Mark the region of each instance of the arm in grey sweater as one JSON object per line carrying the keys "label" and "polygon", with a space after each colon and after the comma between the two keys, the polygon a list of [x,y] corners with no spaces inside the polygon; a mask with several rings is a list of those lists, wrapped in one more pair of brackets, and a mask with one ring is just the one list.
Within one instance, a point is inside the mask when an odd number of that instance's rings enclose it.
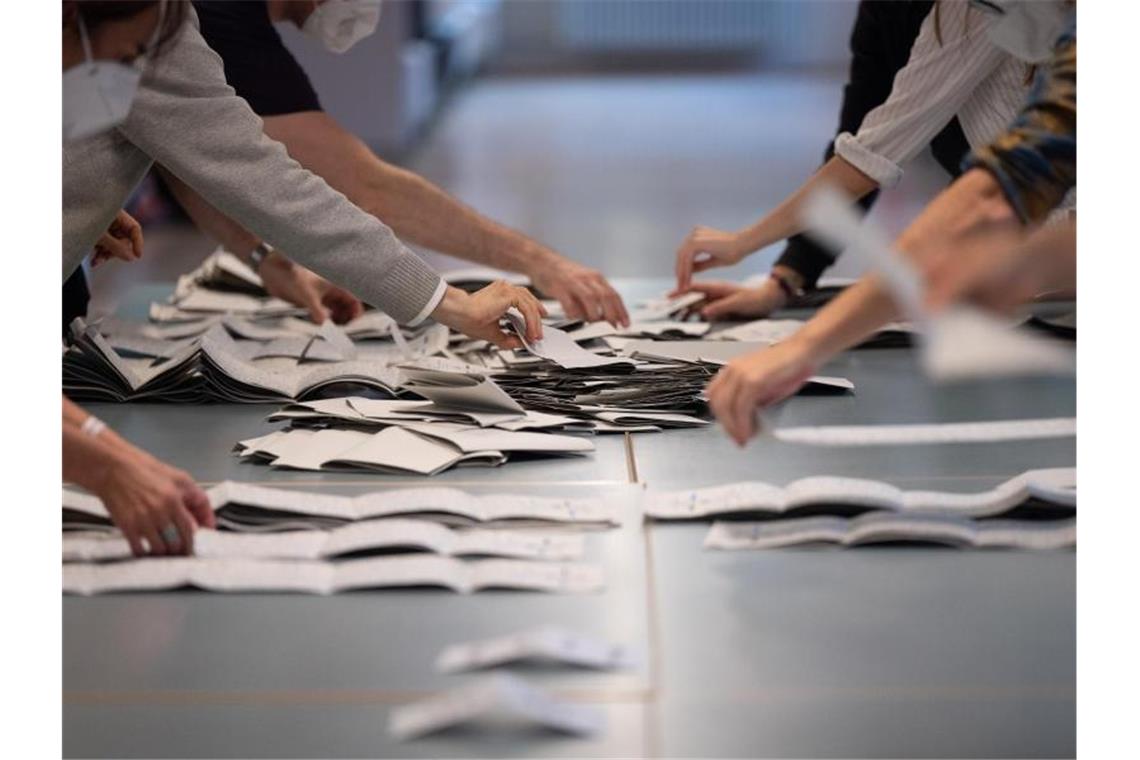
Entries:
{"label": "arm in grey sweater", "polygon": [[128,118],[119,131],[128,141],[264,240],[288,252],[299,262],[404,323],[433,309],[443,292],[439,276],[396,238],[391,230],[289,157],[284,147],[264,135],[262,122],[226,83],[221,59],[204,43],[193,16],[169,51],[148,67]]}

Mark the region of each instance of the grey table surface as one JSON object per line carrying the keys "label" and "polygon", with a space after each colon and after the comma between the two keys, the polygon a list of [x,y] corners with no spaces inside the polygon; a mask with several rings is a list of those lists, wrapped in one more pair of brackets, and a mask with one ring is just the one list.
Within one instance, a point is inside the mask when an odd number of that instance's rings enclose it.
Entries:
{"label": "grey table surface", "polygon": [[[64,750],[65,756],[342,757],[391,756],[1072,756],[1075,752],[1075,554],[918,549],[796,550],[733,553],[701,551],[705,524],[639,524],[636,503],[644,489],[679,489],[755,478],[780,483],[815,474],[873,477],[908,487],[969,491],[986,488],[1027,468],[1073,465],[1076,444],[1070,439],[1001,444],[824,449],[789,445],[763,438],[739,450],[716,428],[602,438],[592,458],[512,463],[496,469],[461,469],[436,478],[290,473],[239,463],[228,453],[234,441],[268,429],[265,406],[96,405],[92,409],[124,434],[208,483],[228,477],[346,493],[414,485],[457,485],[478,493],[543,491],[620,499],[631,507],[626,525],[588,536],[588,555],[606,566],[607,590],[596,595],[564,596],[503,592],[466,596],[427,590],[386,591],[325,597],[175,593],[63,598]],[[470,728],[396,744],[384,728],[390,708],[473,677],[436,675],[431,662],[443,644],[502,633],[537,623],[559,623],[634,645],[645,657],[629,672],[601,673],[534,668],[515,671],[567,700],[596,705],[608,718],[605,732],[586,740],[552,734]],[[780,425],[930,422],[1074,415],[1074,382],[1037,380],[933,388],[919,376],[912,350],[849,351],[823,370],[855,381],[855,396],[794,398],[776,415]],[[159,291],[143,288],[132,295],[122,313],[137,317]],[[658,294],[661,282],[625,282],[624,292],[634,298]]]}

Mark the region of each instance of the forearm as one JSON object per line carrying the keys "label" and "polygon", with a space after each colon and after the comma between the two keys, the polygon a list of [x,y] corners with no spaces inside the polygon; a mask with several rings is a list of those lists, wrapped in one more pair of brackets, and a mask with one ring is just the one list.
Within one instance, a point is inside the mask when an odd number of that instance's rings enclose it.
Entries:
{"label": "forearm", "polygon": [[194,190],[163,167],[157,166],[159,173],[175,198],[198,228],[224,247],[228,251],[246,259],[261,241],[259,237],[250,232],[217,209]]}
{"label": "forearm", "polygon": [[265,133],[285,146],[291,157],[326,180],[330,186],[344,194],[356,205],[384,222],[401,238],[436,251],[503,270],[529,273],[560,257],[554,251],[523,235],[481,215],[420,176],[385,162],[375,155],[368,146],[326,114],[309,112],[265,118]]}
{"label": "forearm", "polygon": [[753,252],[778,241],[803,232],[805,227],[801,220],[801,210],[806,199],[822,187],[835,187],[855,201],[876,189],[877,185],[871,178],[840,157],[832,157],[797,190],[759,221],[741,231],[741,241],[746,251]]}
{"label": "forearm", "polygon": [[[922,254],[927,244],[931,244],[994,225],[1017,224],[1017,220],[993,178],[985,171],[975,170],[966,174],[937,197],[897,239],[896,248],[904,255],[914,258]],[[900,318],[901,312],[878,274],[865,276],[825,307],[806,324],[798,336],[817,362],[825,361],[839,352],[859,343],[887,323]]]}

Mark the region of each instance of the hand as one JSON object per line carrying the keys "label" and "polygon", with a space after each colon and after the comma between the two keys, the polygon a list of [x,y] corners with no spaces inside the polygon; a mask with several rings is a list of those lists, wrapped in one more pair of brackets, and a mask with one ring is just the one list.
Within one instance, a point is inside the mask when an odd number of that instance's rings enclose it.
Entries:
{"label": "hand", "polygon": [[[720,281],[693,282],[688,291],[703,293],[706,299],[690,308],[689,313],[698,312],[703,319],[710,321],[734,318],[750,318],[755,319],[765,317],[785,305],[787,301],[786,295],[774,281],[769,279],[757,287],[750,288],[732,282]],[[682,295],[678,291],[669,296]]]}
{"label": "hand", "polygon": [[184,471],[169,466],[132,446],[120,451],[94,490],[104,503],[114,523],[125,536],[134,556],[193,553],[193,537],[197,525],[214,527],[214,516],[207,496]]}
{"label": "hand", "polygon": [[629,316],[621,298],[601,273],[564,258],[560,257],[552,263],[543,265],[530,275],[532,281],[540,292],[559,301],[568,319],[580,319],[588,321],[604,320],[616,326],[625,327],[629,325]]}
{"label": "hand", "polygon": [[541,318],[547,313],[544,307],[527,289],[510,285],[502,281],[497,281],[473,294],[449,286],[443,298],[431,315],[436,321],[453,328],[473,338],[484,339],[503,349],[521,348],[523,344],[517,336],[505,332],[499,325],[500,320],[511,307],[517,308],[525,319],[527,341],[533,342],[541,339],[543,335]]}
{"label": "hand", "polygon": [[756,414],[758,409],[774,404],[794,394],[815,371],[815,362],[802,340],[794,339],[736,358],[723,367],[708,385],[706,391],[710,408],[731,438],[742,448],[757,431]]}
{"label": "hand", "polygon": [[677,291],[685,292],[691,288],[693,273],[719,266],[728,266],[739,262],[747,252],[739,234],[702,226],[697,226],[689,233],[676,253],[676,263]]}
{"label": "hand", "polygon": [[111,257],[130,262],[138,260],[142,256],[144,243],[141,225],[124,210],[120,210],[112,223],[95,244],[91,265],[96,268]]}
{"label": "hand", "polygon": [[364,311],[362,303],[348,291],[333,285],[320,276],[293,262],[277,251],[272,251],[262,262],[258,272],[267,291],[271,295],[306,309],[313,322],[321,324],[331,316],[335,323],[343,324],[361,315]]}

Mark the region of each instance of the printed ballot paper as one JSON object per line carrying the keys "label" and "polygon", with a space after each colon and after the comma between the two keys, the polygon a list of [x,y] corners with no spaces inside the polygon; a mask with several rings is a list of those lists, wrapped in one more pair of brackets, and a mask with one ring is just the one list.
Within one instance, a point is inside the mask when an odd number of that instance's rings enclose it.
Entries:
{"label": "printed ballot paper", "polygon": [[777,428],[770,431],[773,437],[783,442],[821,446],[852,446],[980,443],[1051,438],[1071,437],[1076,435],[1076,418],[1045,418],[973,422],[896,425],[828,426]]}
{"label": "printed ballot paper", "polygon": [[450,645],[442,651],[436,661],[436,670],[445,673],[450,673],[490,668],[515,662],[547,662],[586,668],[608,670],[632,667],[635,662],[633,652],[627,647],[559,627],[547,625],[489,639]]}
{"label": "printed ballot paper", "polygon": [[911,513],[951,514],[966,517],[989,517],[1007,514],[1022,506],[1041,515],[1060,514],[1069,518],[1076,510],[1076,468],[1055,468],[1027,471],[991,489],[973,493],[906,491],[879,481],[824,476],[804,478],[780,487],[761,482],[745,482],[694,490],[646,494],[643,505],[645,516],[666,520],[693,519],[732,513],[755,513],[778,516],[801,515],[806,512],[838,514],[848,516],[874,510]]}
{"label": "printed ballot paper", "polygon": [[[195,534],[195,556],[205,558],[290,559],[318,560],[365,553],[412,549],[448,556],[494,556],[538,560],[567,560],[581,558],[584,548],[584,537],[576,534],[543,532],[528,530],[453,529],[436,522],[410,519],[383,519],[348,524],[328,530],[296,530],[272,533],[253,533],[227,532],[201,528]],[[125,538],[116,531],[68,531],[63,537],[63,561],[100,561],[124,559],[132,556]]]}
{"label": "printed ballot paper", "polygon": [[465,594],[493,588],[564,593],[590,593],[604,587],[604,574],[599,564],[539,562],[508,559],[461,560],[449,557],[420,555],[345,560],[337,562],[321,561],[183,557],[158,557],[116,562],[63,564],[63,592],[84,595],[125,591],[158,590],[189,587],[218,592],[282,592],[329,594],[352,590],[426,586],[437,586]]}
{"label": "printed ballot paper", "polygon": [[515,676],[498,674],[420,701],[393,709],[389,717],[389,734],[401,740],[408,740],[447,728],[476,722],[486,727],[519,728],[538,726],[569,734],[590,735],[598,733],[604,726],[604,716],[598,708],[558,702],[548,695]]}
{"label": "printed ballot paper", "polygon": [[[268,487],[225,481],[207,489],[206,493],[220,523],[230,530],[258,532],[304,528],[326,528],[362,521],[409,515],[432,516],[445,515],[476,523],[521,520],[566,524],[617,525],[621,522],[622,505],[598,498],[562,498],[509,494],[473,495],[453,488],[425,488],[385,489],[352,497],[295,489]],[[65,527],[89,529],[110,525],[109,513],[96,496],[65,489],[63,493],[63,517]]]}
{"label": "printed ballot paper", "polygon": [[585,350],[567,333],[554,327],[544,326],[542,339],[538,341],[529,341],[526,337],[526,328],[525,321],[521,315],[513,310],[507,313],[507,322],[523,342],[527,350],[536,356],[552,362],[566,369],[606,367],[619,367],[632,369],[633,363],[624,358],[606,357]]}
{"label": "printed ballot paper", "polygon": [[975,520],[948,515],[920,514],[903,514],[872,512],[853,518],[822,516],[783,520],[752,522],[714,522],[704,540],[704,548],[724,550],[755,550],[772,549],[804,544],[831,543],[849,547],[890,543],[928,543],[960,548],[1046,550],[1072,548],[1076,543],[1076,520]]}

